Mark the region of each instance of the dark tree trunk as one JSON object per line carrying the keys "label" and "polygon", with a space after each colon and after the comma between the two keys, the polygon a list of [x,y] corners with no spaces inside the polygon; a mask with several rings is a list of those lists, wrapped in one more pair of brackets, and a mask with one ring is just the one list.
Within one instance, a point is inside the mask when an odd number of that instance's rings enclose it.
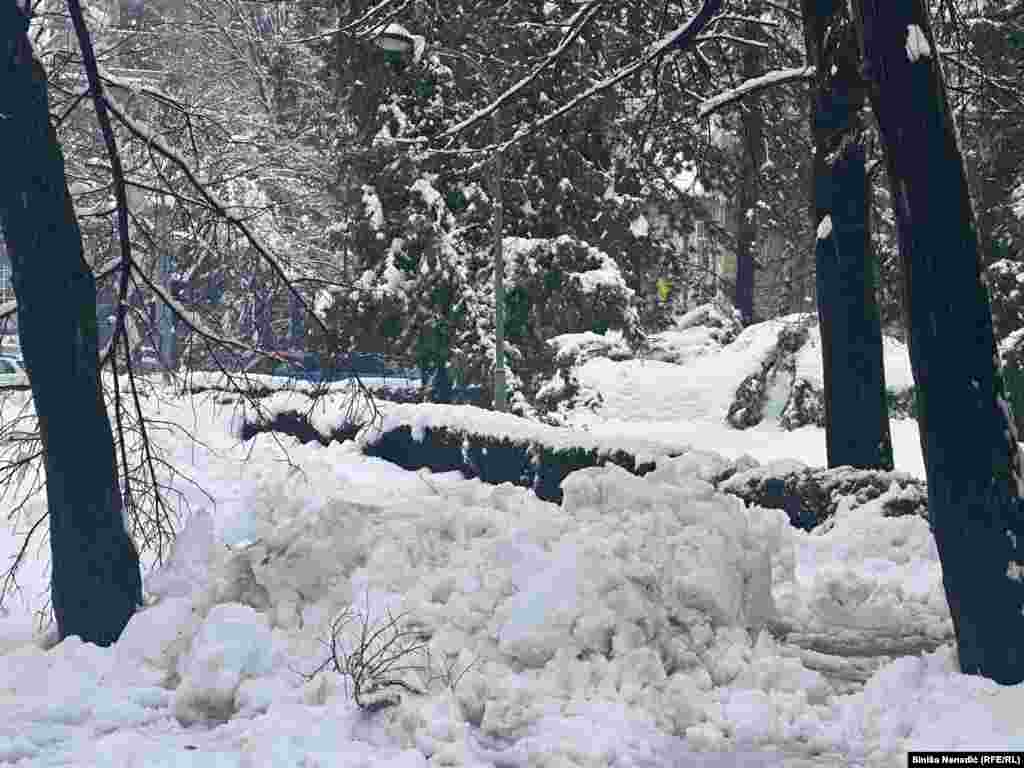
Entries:
{"label": "dark tree trunk", "polygon": [[[817,69],[812,105],[812,128],[815,148],[811,197],[813,221],[818,230],[816,245],[816,294],[822,349],[827,458],[829,467],[849,465],[863,468],[892,469],[893,461],[885,387],[880,314],[877,301],[874,263],[868,227],[868,191],[859,115],[865,98],[857,66],[859,56],[844,10],[837,2],[823,11],[819,0],[804,0],[805,41],[810,61]],[[825,37],[833,41],[826,52]]]}
{"label": "dark tree trunk", "polygon": [[[960,666],[964,673],[980,674],[1004,684],[1024,682],[1024,584],[1018,574],[1024,540],[1020,511],[1020,468],[1017,439],[999,371],[987,292],[981,278],[977,235],[963,160],[958,144],[925,4],[920,0],[855,0],[873,109],[882,134],[897,221],[912,364],[917,391],[918,417],[927,476],[930,519],[942,565],[944,586],[957,637]],[[913,44],[921,32],[930,51]]]}
{"label": "dark tree trunk", "polygon": [[[749,324],[754,317],[755,253],[758,236],[758,205],[760,197],[760,180],[761,168],[764,163],[764,116],[757,97],[750,97],[741,106],[741,117],[743,148],[743,160],[742,177],[738,198],[737,213],[738,217],[737,228],[735,305],[741,314],[743,325]],[[742,55],[742,72],[744,79],[754,78],[762,72],[760,49],[749,45]],[[760,25],[751,23],[746,26],[744,34],[751,39],[758,39]],[[754,7],[746,11],[752,16],[758,15],[760,8]]]}
{"label": "dark tree trunk", "polygon": [[52,603],[60,636],[78,635],[85,641],[107,646],[116,640],[142,598],[138,554],[124,527],[112,433],[101,389],[98,367],[95,287],[93,275],[83,256],[81,236],[65,180],[63,155],[49,119],[45,71],[33,57],[26,33],[27,21],[14,2],[0,5],[0,49],[5,60],[0,70],[0,91],[4,96],[4,114],[0,122],[0,166],[5,170],[0,189],[0,216],[12,264],[12,279],[18,304],[20,343],[29,377],[43,444],[52,560]]}
{"label": "dark tree trunk", "polygon": [[823,367],[825,371],[825,405],[828,418],[826,435],[828,467],[848,465],[864,468],[893,469],[893,460],[885,390],[882,337],[867,222],[867,184],[864,146],[851,140],[842,148],[825,181],[832,188],[831,234],[818,239],[816,249],[819,317],[822,339]]}

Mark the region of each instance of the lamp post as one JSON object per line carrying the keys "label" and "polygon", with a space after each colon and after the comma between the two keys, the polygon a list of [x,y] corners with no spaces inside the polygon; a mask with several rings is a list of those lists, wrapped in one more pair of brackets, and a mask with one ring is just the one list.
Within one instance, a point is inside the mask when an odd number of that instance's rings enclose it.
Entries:
{"label": "lamp post", "polygon": [[[495,300],[495,361],[493,409],[500,412],[507,411],[507,400],[504,351],[505,311],[503,242],[503,191],[502,178],[503,172],[502,153],[496,150],[490,162],[490,182],[493,213],[492,217],[493,261]],[[385,51],[400,56],[412,51],[417,62],[425,49],[425,38],[413,35],[399,24],[389,24],[374,40],[375,44]],[[493,100],[495,93],[493,82],[479,61],[467,54],[440,48],[434,48],[434,53],[459,59],[471,65],[482,79],[488,92],[488,97]],[[491,115],[492,143],[498,146],[500,139],[499,110],[495,110]]]}

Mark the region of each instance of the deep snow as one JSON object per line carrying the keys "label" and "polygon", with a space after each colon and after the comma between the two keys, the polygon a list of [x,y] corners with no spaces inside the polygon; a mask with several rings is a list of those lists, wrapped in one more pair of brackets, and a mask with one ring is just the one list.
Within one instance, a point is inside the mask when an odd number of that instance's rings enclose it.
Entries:
{"label": "deep snow", "polygon": [[[450,473],[409,472],[358,453],[356,443],[288,445],[288,462],[268,435],[240,445],[233,434],[238,414],[208,398],[146,401],[152,413],[196,432],[204,445],[161,431],[154,438],[216,500],[215,507],[191,485],[179,485],[194,507],[168,563],[145,577],[147,601],[115,646],[105,650],[70,639],[45,652],[33,641],[29,608],[46,589],[46,557],[31,559],[0,631],[0,761],[23,766],[421,766],[425,765],[574,766],[904,766],[906,749],[1024,745],[1024,686],[1004,687],[956,673],[938,560],[925,520],[881,516],[882,498],[859,507],[842,504],[828,531],[795,531],[782,511],[748,508],[706,483],[709,468],[745,452],[764,462],[792,458],[823,465],[824,433],[810,427],[787,433],[769,424],[742,432],[722,426],[720,408],[756,351],[753,343],[725,352],[719,376],[687,378],[681,365],[591,360],[580,371],[605,397],[608,411],[579,417],[601,443],[628,435],[696,447],[641,479],[613,466],[576,472],[564,481],[565,501],[558,507],[510,485],[494,487]],[[397,673],[426,695],[402,692],[400,705],[363,713],[352,702],[351,680],[331,670],[303,680],[327,658],[330,621],[347,607],[354,617],[341,631],[342,654],[354,644],[364,615],[372,626],[400,613],[429,650],[429,669]],[[912,421],[893,421],[897,468],[922,475],[916,429]],[[416,415],[422,425],[451,418],[452,409],[424,407]],[[45,508],[38,499],[20,517],[20,527]],[[406,418],[411,408],[384,406],[385,418]],[[11,555],[18,542],[6,531],[0,544]]]}

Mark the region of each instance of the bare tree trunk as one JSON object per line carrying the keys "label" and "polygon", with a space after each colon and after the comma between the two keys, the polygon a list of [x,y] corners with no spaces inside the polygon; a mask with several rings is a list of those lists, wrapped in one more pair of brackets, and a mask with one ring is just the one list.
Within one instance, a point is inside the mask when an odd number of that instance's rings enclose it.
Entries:
{"label": "bare tree trunk", "polygon": [[[760,196],[760,180],[761,168],[764,163],[764,116],[758,99],[754,97],[746,100],[741,107],[741,118],[743,146],[743,170],[738,202],[736,265],[735,306],[740,313],[744,324],[750,324],[754,314],[755,251],[758,237],[758,204]],[[744,79],[751,79],[762,73],[760,49],[749,45],[744,51],[742,59],[742,73]],[[746,26],[744,34],[757,40],[760,24],[751,23]],[[746,11],[753,17],[761,11],[756,6]]]}
{"label": "bare tree trunk", "polygon": [[[816,296],[822,347],[827,456],[829,467],[848,465],[864,468],[892,469],[893,461],[885,387],[881,327],[867,221],[867,186],[860,114],[865,97],[857,66],[859,56],[842,8],[836,3],[824,11],[818,0],[804,0],[805,43],[810,61],[816,68],[812,118],[814,145],[812,196],[813,221],[818,230],[815,249],[816,263]],[[833,41],[828,51],[824,50],[826,39]]]}
{"label": "bare tree trunk", "polygon": [[964,673],[983,675],[1005,685],[1024,681],[1024,614],[1024,579],[1020,576],[1024,535],[1021,513],[1021,472],[1017,436],[998,365],[988,297],[981,275],[977,233],[966,175],[926,9],[923,0],[854,0],[871,100],[884,144],[897,222],[911,358],[916,387],[919,425],[928,483],[929,515],[943,569],[943,582],[957,637],[960,667]]}
{"label": "bare tree trunk", "polygon": [[142,597],[138,554],[124,527],[112,432],[101,388],[98,367],[95,282],[84,256],[81,235],[66,185],[63,154],[49,119],[45,71],[33,57],[27,34],[28,19],[15,2],[0,4],[0,48],[5,62],[0,67],[0,91],[4,96],[4,113],[0,122],[0,164],[5,174],[0,189],[0,219],[7,242],[18,309],[21,347],[29,375],[44,452],[52,563],[52,603],[61,639],[76,634],[85,641],[107,646],[117,639]]}
{"label": "bare tree trunk", "polygon": [[818,313],[821,331],[827,422],[826,436],[828,467],[848,465],[864,468],[893,469],[893,460],[885,386],[881,324],[876,293],[874,261],[869,238],[865,148],[857,138],[850,137],[838,154],[823,181],[832,187],[831,233],[817,240]]}

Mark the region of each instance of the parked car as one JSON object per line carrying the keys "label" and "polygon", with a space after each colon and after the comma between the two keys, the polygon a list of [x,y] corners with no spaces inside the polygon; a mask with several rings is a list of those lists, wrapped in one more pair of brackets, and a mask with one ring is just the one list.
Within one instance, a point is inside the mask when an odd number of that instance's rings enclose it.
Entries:
{"label": "parked car", "polygon": [[24,388],[29,386],[29,381],[27,373],[21,360],[12,356],[4,356],[0,358],[0,387],[9,388]]}

